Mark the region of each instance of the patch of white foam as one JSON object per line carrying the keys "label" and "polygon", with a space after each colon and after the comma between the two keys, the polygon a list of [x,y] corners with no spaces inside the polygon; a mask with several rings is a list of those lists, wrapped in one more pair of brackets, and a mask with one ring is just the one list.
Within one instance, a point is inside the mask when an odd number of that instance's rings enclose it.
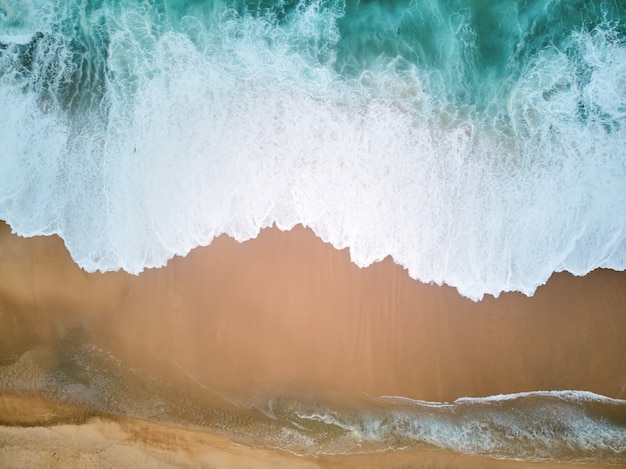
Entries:
{"label": "patch of white foam", "polygon": [[[570,58],[552,49],[537,55],[509,96],[507,112],[514,134],[508,136],[492,117],[450,115],[426,87],[417,67],[396,67],[395,62],[350,81],[339,76],[332,67],[332,49],[339,36],[335,23],[341,11],[320,11],[318,1],[297,10],[288,27],[277,28],[269,19],[227,13],[208,28],[189,20],[190,34],[156,29],[132,8],[111,16],[105,124],[77,123],[52,104],[43,103],[34,92],[24,92],[24,79],[4,75],[0,81],[0,108],[8,110],[0,134],[0,214],[20,235],[61,234],[74,260],[87,271],[124,269],[132,273],[163,265],[174,255],[184,255],[224,232],[240,241],[255,237],[262,228],[275,224],[283,230],[301,223],[338,248],[349,247],[352,260],[361,267],[390,256],[418,280],[455,286],[461,294],[478,301],[484,295],[516,290],[529,295],[555,271],[567,270],[579,276],[599,267],[621,270],[626,267],[626,128],[623,80],[609,86],[626,66],[625,46],[613,40],[599,40],[599,32],[573,37],[593,67],[588,82],[581,84]],[[579,116],[581,101],[590,114],[585,120]]]}
{"label": "patch of white foam", "polygon": [[398,396],[385,396],[374,399],[374,404],[367,410],[356,411],[332,409],[313,405],[313,409],[295,412],[294,418],[302,424],[302,431],[306,432],[306,421],[315,421],[328,426],[326,432],[317,430],[317,434],[333,434],[332,438],[326,437],[312,441],[313,446],[297,448],[301,452],[347,452],[430,447],[434,446],[468,454],[487,454],[491,457],[532,461],[541,460],[595,461],[622,463],[626,457],[626,436],[622,419],[610,417],[616,414],[614,406],[626,407],[626,401],[610,398],[589,392],[565,390],[529,392],[474,398],[461,398],[452,403],[418,401]]}
{"label": "patch of white foam", "polygon": [[[469,454],[488,454],[492,457],[511,459],[536,460],[556,458],[577,461],[604,461],[623,462],[626,455],[626,435],[623,423],[606,417],[614,412],[608,405],[626,406],[626,400],[615,399],[589,392],[567,390],[529,392],[473,398],[459,398],[453,404],[438,402],[427,402],[395,396],[385,396],[375,399],[382,405],[379,410],[359,415],[335,416],[335,420],[345,420],[344,424],[355,428],[357,432],[367,429],[375,429],[374,435],[383,444],[396,441],[411,441],[415,444],[427,444]],[[588,412],[588,403],[595,403],[599,405],[594,412]],[[513,402],[518,400],[523,407],[522,413]]]}
{"label": "patch of white foam", "polygon": [[22,32],[24,33],[10,34],[11,35],[5,34],[0,34],[0,43],[7,45],[10,44],[14,44],[23,45],[27,44],[32,41],[35,35],[35,32]]}
{"label": "patch of white foam", "polygon": [[572,402],[594,402],[612,404],[626,405],[626,400],[613,398],[594,393],[589,391],[575,390],[557,390],[553,391],[536,391],[497,395],[482,397],[465,397],[455,400],[453,404],[479,403],[500,402],[532,397],[547,397],[556,398],[563,401]]}
{"label": "patch of white foam", "polygon": [[492,403],[510,401],[526,398],[541,397],[555,398],[563,401],[572,402],[594,402],[626,405],[626,400],[613,398],[587,391],[579,390],[556,390],[552,391],[533,391],[514,393],[493,395],[480,397],[463,397],[456,399],[453,403],[445,402],[429,401],[417,400],[402,396],[380,396],[376,398],[386,402],[396,402],[421,407],[451,407],[458,404]]}

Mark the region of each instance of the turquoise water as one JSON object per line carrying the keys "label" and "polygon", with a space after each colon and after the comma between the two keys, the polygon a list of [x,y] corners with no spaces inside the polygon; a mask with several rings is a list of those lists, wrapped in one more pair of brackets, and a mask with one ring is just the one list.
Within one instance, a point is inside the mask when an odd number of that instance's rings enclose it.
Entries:
{"label": "turquoise water", "polygon": [[[19,235],[61,234],[75,261],[88,271],[124,269],[135,274],[207,243],[222,232],[244,241],[272,223],[285,230],[301,222],[338,248],[349,246],[353,261],[362,267],[390,255],[418,280],[452,285],[471,299],[513,290],[531,294],[554,272],[565,270],[582,275],[598,267],[626,269],[626,4],[619,1],[247,1],[0,1],[0,215]],[[245,442],[279,447],[299,454],[365,452],[436,447],[508,459],[624,462],[626,457],[624,402],[580,391],[551,391],[434,403],[387,397],[364,397],[358,412],[300,396],[209,406],[202,396],[188,396],[124,367],[103,350],[82,343],[61,345],[54,353],[62,363],[52,371],[25,357],[1,368],[0,389],[34,390],[44,396],[109,412],[209,427]]]}
{"label": "turquoise water", "polygon": [[621,1],[570,2],[478,1],[143,1],[1,1],[0,6],[0,108],[4,114],[0,135],[0,217],[22,235],[60,233],[76,262],[88,271],[124,269],[132,273],[163,264],[224,232],[242,241],[274,223],[285,230],[300,222],[337,247],[349,246],[353,261],[362,267],[390,255],[421,281],[450,284],[472,299],[515,289],[530,295],[555,271],[567,270],[580,276],[599,266],[621,270],[626,266],[626,82],[625,5]]}

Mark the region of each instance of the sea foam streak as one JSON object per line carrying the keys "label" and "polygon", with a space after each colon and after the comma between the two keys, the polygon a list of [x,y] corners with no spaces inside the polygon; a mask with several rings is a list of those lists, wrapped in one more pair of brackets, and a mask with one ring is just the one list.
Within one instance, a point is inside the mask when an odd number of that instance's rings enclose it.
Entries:
{"label": "sea foam streak", "polygon": [[[623,464],[626,460],[626,401],[580,391],[544,391],[458,399],[452,403],[419,401],[400,397],[358,397],[348,406],[305,396],[278,395],[270,397],[216,400],[206,387],[198,393],[189,388],[184,389],[124,364],[107,351],[80,341],[86,337],[76,336],[49,349],[41,347],[28,351],[14,363],[0,366],[0,388],[7,393],[17,389],[21,392],[36,391],[37,395],[60,402],[102,412],[196,427],[218,432],[239,442],[273,447],[303,455],[338,454],[364,454],[393,450],[444,449],[466,454],[480,454],[495,458],[535,461],[542,460]],[[63,367],[50,370],[50,356],[63,356]]]}
{"label": "sea foam streak", "polygon": [[87,271],[124,269],[134,274],[207,243],[222,232],[244,241],[272,223],[285,230],[301,223],[338,248],[349,247],[353,261],[361,267],[390,255],[417,280],[451,284],[470,299],[512,290],[530,294],[555,271],[567,270],[579,276],[599,267],[623,270],[626,266],[626,46],[619,2],[580,7],[580,13],[554,3],[535,7],[506,1],[492,8],[454,2],[345,3],[340,0],[287,2],[175,2],[132,5],[75,1],[62,6],[40,0],[0,3],[0,106],[5,116],[0,131],[0,215],[22,236],[59,233],[75,261]]}
{"label": "sea foam streak", "polygon": [[623,415],[626,401],[609,398],[588,392],[572,391],[542,391],[477,398],[461,398],[452,403],[425,402],[402,398],[385,397],[374,400],[370,411],[353,413],[320,408],[311,413],[295,412],[301,420],[318,422],[340,429],[333,443],[350,447],[349,441],[363,450],[403,449],[430,446],[448,449],[467,454],[487,454],[494,458],[532,460],[554,459],[580,461],[624,462],[626,455],[626,422]]}

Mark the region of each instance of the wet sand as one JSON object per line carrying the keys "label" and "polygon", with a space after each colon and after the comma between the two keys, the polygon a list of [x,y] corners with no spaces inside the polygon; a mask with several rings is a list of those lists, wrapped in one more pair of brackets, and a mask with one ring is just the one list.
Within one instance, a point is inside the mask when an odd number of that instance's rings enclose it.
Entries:
{"label": "wet sand", "polygon": [[[37,398],[8,395],[0,397],[0,413],[5,416],[13,414],[13,421],[3,421],[12,425],[0,425],[0,468],[48,468],[52,467],[77,468],[143,467],[157,469],[188,467],[230,469],[244,468],[251,469],[342,469],[346,468],[376,469],[393,468],[416,469],[458,468],[472,469],[596,469],[617,467],[603,464],[580,464],[549,462],[527,462],[499,460],[478,456],[462,455],[443,450],[431,450],[396,452],[362,455],[325,455],[314,457],[300,457],[281,450],[244,446],[216,434],[136,419],[105,415],[90,415],[90,411],[57,404]],[[51,415],[67,422],[44,426]]]}
{"label": "wet sand", "polygon": [[[220,396],[243,398],[280,393],[325,393],[349,401],[354,394],[395,395],[430,401],[451,401],[462,396],[481,396],[528,391],[578,389],[624,400],[626,392],[626,273],[599,269],[580,279],[566,273],[556,274],[530,298],[512,292],[476,303],[459,296],[453,288],[420,284],[388,258],[363,270],[350,263],[348,250],[337,251],[300,226],[289,232],[266,229],[255,239],[241,244],[227,237],[219,237],[211,245],[171,260],[167,267],[132,276],[124,273],[87,274],[72,262],[61,240],[55,237],[19,238],[5,225],[0,226],[0,365],[9,365],[28,353],[77,336],[106,350],[122,362],[182,388],[200,388]],[[2,427],[4,453],[41,438],[54,427],[21,429]],[[77,432],[86,425],[107,426],[106,419],[74,426]],[[5,405],[2,410],[4,422],[12,415]]]}
{"label": "wet sand", "polygon": [[175,257],[166,268],[146,271],[137,277],[123,273],[87,274],[74,264],[57,237],[21,238],[11,235],[5,225],[0,233],[0,354],[14,355],[79,332],[131,365],[147,369],[171,379],[191,379],[226,392],[247,393],[250,389],[308,387],[344,392],[364,392],[371,395],[397,395],[431,401],[451,401],[462,396],[480,396],[538,390],[581,389],[616,398],[626,398],[626,273],[598,270],[582,278],[558,273],[531,298],[513,293],[475,303],[459,296],[453,288],[422,284],[409,278],[404,270],[387,259],[363,270],[350,263],[348,251],[337,251],[300,226],[288,233],[266,229],[255,239],[242,244],[226,237],[217,238],[209,247],[197,249],[185,258]]}

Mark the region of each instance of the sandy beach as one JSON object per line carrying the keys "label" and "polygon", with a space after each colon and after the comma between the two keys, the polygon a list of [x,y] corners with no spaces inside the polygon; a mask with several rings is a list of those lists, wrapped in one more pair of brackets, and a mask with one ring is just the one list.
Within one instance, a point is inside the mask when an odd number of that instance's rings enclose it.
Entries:
{"label": "sandy beach", "polygon": [[[234,468],[266,469],[275,468],[320,469],[340,469],[357,467],[367,469],[400,468],[413,469],[458,468],[481,469],[596,469],[617,467],[613,465],[510,461],[458,454],[442,450],[391,452],[371,455],[324,455],[316,457],[303,457],[275,449],[245,446],[216,434],[160,424],[143,420],[101,415],[89,415],[88,411],[52,403],[38,398],[3,395],[0,399],[0,409],[3,420],[0,426],[0,468],[46,468],[50,467],[77,468],[143,467],[161,469],[184,468]],[[53,425],[44,425],[49,421],[44,415],[54,415],[67,421]]]}
{"label": "sandy beach", "polygon": [[594,469],[626,466],[626,0],[562,2],[496,1],[286,0],[0,1],[0,374],[0,468],[317,468]]}
{"label": "sandy beach", "polygon": [[[86,274],[73,263],[60,238],[53,237],[19,238],[4,224],[0,230],[0,383],[2,390],[0,457],[2,467],[79,467],[104,467],[141,461],[147,467],[358,467],[526,467],[521,463],[496,461],[445,452],[303,459],[281,451],[244,446],[221,436],[130,417],[121,410],[117,416],[52,402],[36,390],[34,375],[64,368],[63,349],[82,342],[100,348],[124,365],[190,394],[201,393],[207,404],[288,393],[327,396],[349,403],[354,395],[399,396],[428,401],[450,402],[458,398],[547,390],[584,390],[614,398],[626,398],[626,338],[626,274],[602,269],[580,278],[564,273],[555,275],[530,298],[514,292],[472,303],[450,287],[420,284],[388,258],[362,270],[350,262],[348,250],[338,251],[301,226],[289,232],[265,229],[257,238],[241,244],[223,236],[208,246],[171,260],[167,267],[132,276],[122,272]],[[60,415],[59,419],[21,418],[27,414]]]}

